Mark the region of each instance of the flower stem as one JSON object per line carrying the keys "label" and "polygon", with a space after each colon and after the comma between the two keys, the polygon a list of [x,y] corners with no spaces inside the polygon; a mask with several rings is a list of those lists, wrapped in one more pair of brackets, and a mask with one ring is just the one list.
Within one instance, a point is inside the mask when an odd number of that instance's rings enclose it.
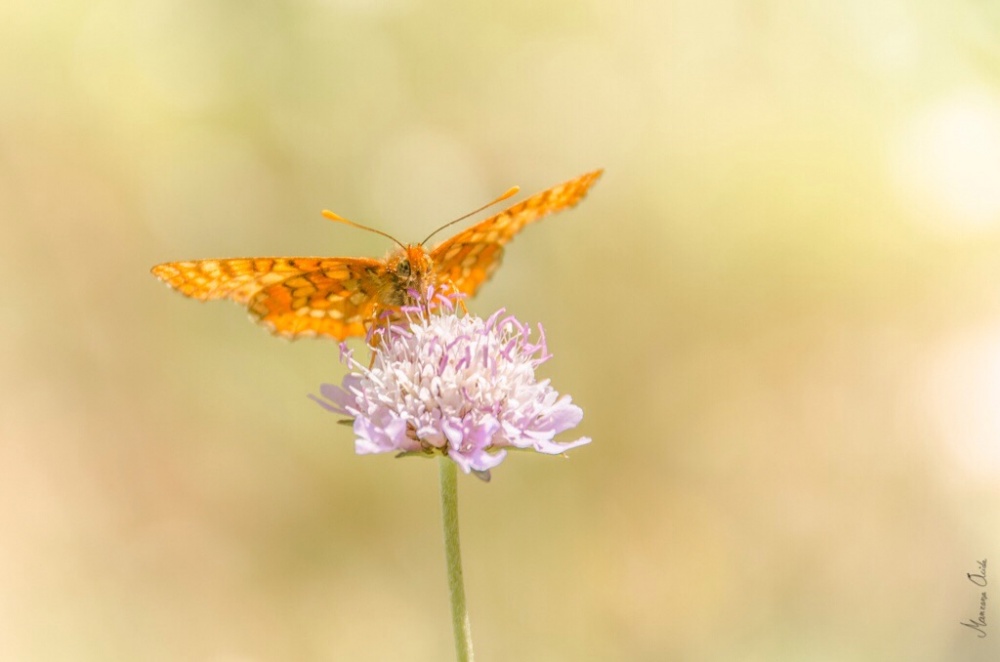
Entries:
{"label": "flower stem", "polygon": [[459,538],[457,498],[457,471],[455,463],[446,456],[441,456],[439,460],[442,512],[449,588],[453,628],[458,662],[473,662],[473,653],[471,631],[465,597]]}

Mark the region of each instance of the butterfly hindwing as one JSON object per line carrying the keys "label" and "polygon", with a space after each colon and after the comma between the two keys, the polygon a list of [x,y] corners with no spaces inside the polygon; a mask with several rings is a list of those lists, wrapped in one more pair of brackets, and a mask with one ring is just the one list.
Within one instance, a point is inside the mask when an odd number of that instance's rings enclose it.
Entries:
{"label": "butterfly hindwing", "polygon": [[367,322],[374,318],[378,292],[383,280],[383,265],[379,260],[364,258],[331,258],[322,260],[321,268],[299,274],[263,288],[252,297],[248,307],[251,315],[278,335],[292,338],[300,335],[315,336],[328,336],[343,340],[351,336],[364,336]]}
{"label": "butterfly hindwing", "polygon": [[367,258],[337,258],[291,257],[287,258],[240,258],[190,261],[161,264],[153,268],[153,274],[186,296],[204,301],[227,298],[248,306],[251,315],[275,333],[288,337],[303,335],[323,335],[344,339],[349,335],[364,335],[364,318],[372,303],[371,298],[378,285],[382,262]]}

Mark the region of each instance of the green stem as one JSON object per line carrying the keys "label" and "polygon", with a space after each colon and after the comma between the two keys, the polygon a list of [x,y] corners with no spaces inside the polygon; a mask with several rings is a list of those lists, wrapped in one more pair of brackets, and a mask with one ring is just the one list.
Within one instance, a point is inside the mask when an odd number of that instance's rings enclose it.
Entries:
{"label": "green stem", "polygon": [[457,496],[457,471],[455,463],[446,456],[440,456],[439,461],[443,523],[449,588],[453,628],[458,662],[473,662],[473,653],[471,631],[465,597],[459,538]]}

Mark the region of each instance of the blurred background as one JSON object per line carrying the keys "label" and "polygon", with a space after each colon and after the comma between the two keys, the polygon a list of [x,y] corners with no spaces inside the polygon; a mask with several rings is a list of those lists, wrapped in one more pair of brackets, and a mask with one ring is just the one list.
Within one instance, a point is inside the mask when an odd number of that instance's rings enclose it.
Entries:
{"label": "blurred background", "polygon": [[990,574],[987,639],[959,623],[978,617],[981,590],[965,578],[984,559],[1000,570],[1000,8],[992,3],[871,0],[833,3],[593,1],[447,3],[428,0],[243,2],[210,0],[4,0],[0,13],[0,399],[0,660],[446,660],[452,657],[435,463],[353,455],[351,432],[305,396],[344,374],[334,342],[272,339],[232,303],[197,304],[169,291],[147,273],[152,264],[182,259],[266,255],[384,255],[387,240],[322,220],[323,207],[412,241],[518,183],[527,195],[600,166],[608,171],[581,206],[528,229],[508,248],[505,265],[469,307],[483,316],[504,305],[523,320],[544,323],[555,358],[543,370],[586,411],[579,433],[595,440],[564,459],[516,454],[495,471],[492,483],[460,480],[462,539],[473,632],[480,660],[995,660],[1000,654],[1000,583]]}

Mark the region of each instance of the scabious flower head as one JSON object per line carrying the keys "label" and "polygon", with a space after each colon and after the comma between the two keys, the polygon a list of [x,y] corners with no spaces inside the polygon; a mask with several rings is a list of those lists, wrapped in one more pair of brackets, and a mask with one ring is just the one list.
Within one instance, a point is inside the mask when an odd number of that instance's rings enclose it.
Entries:
{"label": "scabious flower head", "polygon": [[587,437],[564,443],[553,441],[555,435],[576,426],[582,418],[582,410],[552,388],[548,380],[537,380],[535,369],[550,358],[540,324],[538,341],[531,341],[531,328],[499,310],[486,320],[455,311],[454,298],[428,291],[415,306],[403,308],[403,319],[377,325],[367,340],[374,356],[370,369],[355,360],[346,345],[341,344],[341,358],[352,370],[340,385],[322,384],[320,397],[310,396],[328,410],[353,418],[356,453],[445,454],[465,472],[489,479],[489,470],[501,463],[510,447],[555,455],[592,441]]}

